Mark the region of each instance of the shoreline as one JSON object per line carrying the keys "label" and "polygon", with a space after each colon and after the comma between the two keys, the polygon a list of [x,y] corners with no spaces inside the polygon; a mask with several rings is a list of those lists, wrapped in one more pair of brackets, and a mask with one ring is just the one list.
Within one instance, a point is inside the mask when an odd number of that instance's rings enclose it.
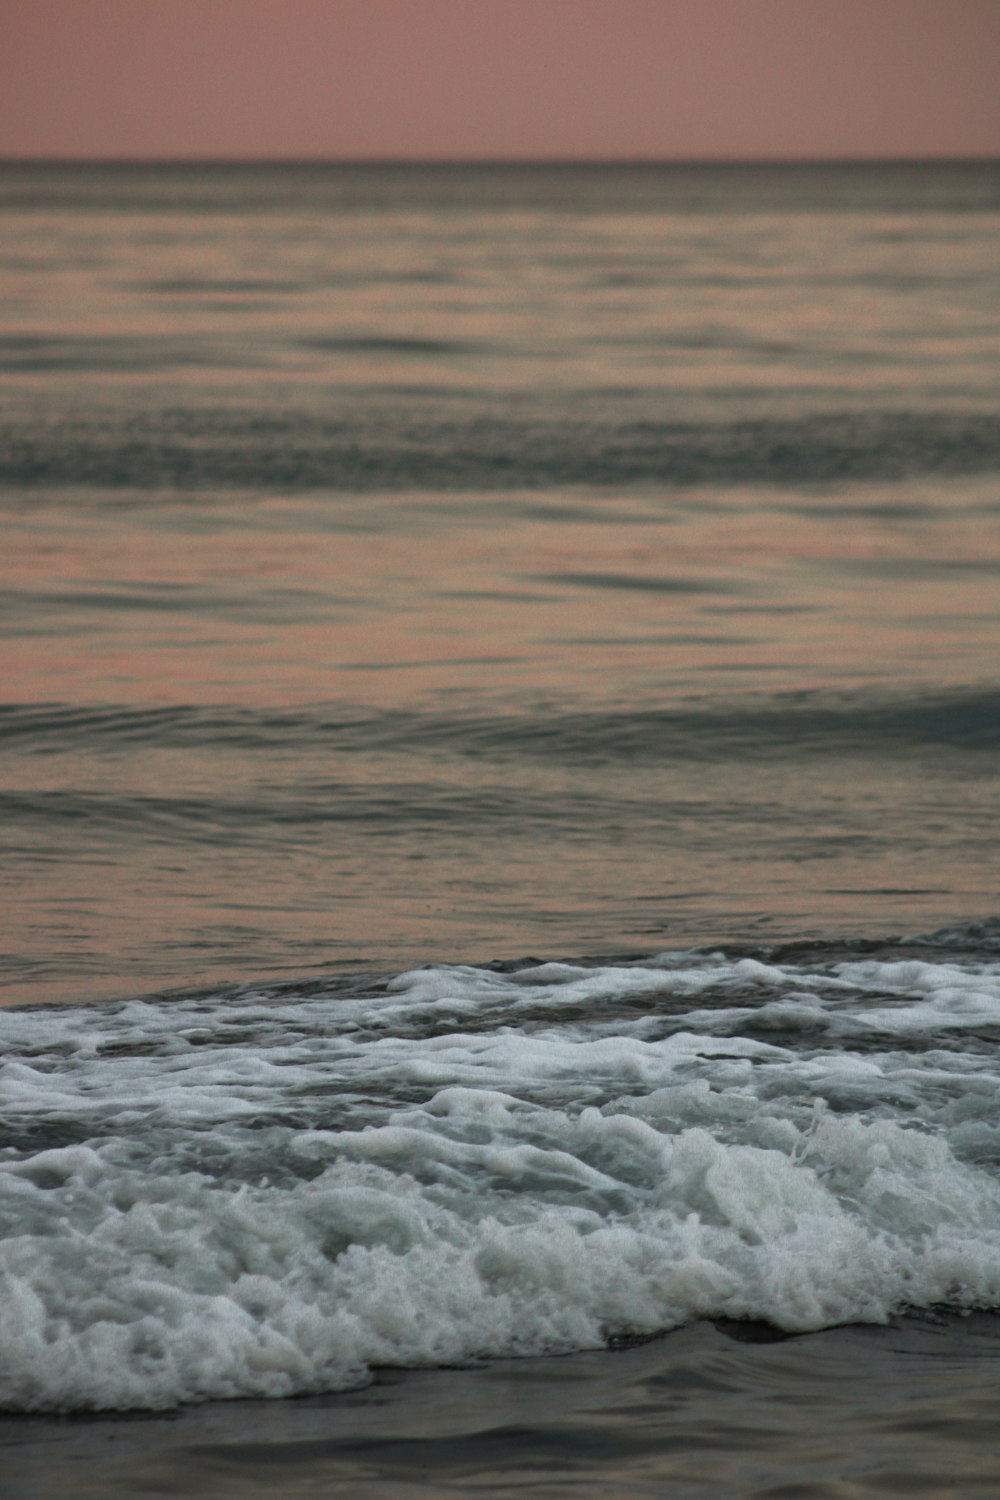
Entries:
{"label": "shoreline", "polygon": [[277,1401],[216,1402],[162,1413],[113,1413],[64,1417],[0,1414],[0,1449],[9,1481],[8,1500],[42,1500],[71,1492],[80,1500],[119,1493],[134,1499],[175,1494],[214,1500],[354,1495],[363,1500],[460,1494],[504,1500],[526,1490],[533,1496],[664,1495],[694,1500],[725,1493],[734,1500],[780,1493],[813,1498],[902,1494],[910,1475],[924,1496],[994,1494],[1000,1479],[992,1393],[1000,1373],[1000,1313],[909,1314],[885,1326],[851,1325],[775,1339],[764,1328],[695,1323],[632,1347],[560,1356],[498,1360],[474,1369],[380,1370],[370,1386],[345,1393]]}

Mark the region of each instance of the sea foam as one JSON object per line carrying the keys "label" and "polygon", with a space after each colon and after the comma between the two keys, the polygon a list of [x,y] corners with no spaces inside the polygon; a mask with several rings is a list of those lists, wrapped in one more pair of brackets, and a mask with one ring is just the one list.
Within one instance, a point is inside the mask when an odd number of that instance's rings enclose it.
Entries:
{"label": "sea foam", "polygon": [[8,1055],[0,1085],[6,1144],[0,1159],[0,1404],[13,1409],[160,1408],[202,1399],[343,1389],[366,1381],[376,1366],[437,1364],[598,1347],[616,1335],[650,1335],[701,1317],[764,1319],[791,1333],[852,1321],[884,1321],[906,1306],[1000,1306],[1000,1204],[994,1124],[1000,1071],[967,1018],[984,1025],[1000,1008],[1000,970],[991,965],[840,963],[810,970],[717,955],[676,956],[608,968],[548,964],[508,974],[468,968],[417,970],[364,997],[247,994],[0,1015]]}

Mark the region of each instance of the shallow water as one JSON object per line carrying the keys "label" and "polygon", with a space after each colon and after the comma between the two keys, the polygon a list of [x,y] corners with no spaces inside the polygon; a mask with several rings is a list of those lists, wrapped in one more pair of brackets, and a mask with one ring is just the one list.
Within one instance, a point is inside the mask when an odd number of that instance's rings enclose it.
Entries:
{"label": "shallow water", "polygon": [[997,1320],[980,1315],[964,1321],[911,1319],[891,1329],[844,1328],[776,1343],[760,1329],[697,1324],[656,1342],[621,1352],[492,1364],[476,1370],[385,1374],[371,1387],[346,1397],[202,1407],[166,1417],[48,1421],[0,1416],[0,1454],[17,1460],[10,1500],[44,1500],[71,1490],[85,1500],[117,1492],[139,1497],[173,1494],[249,1500],[280,1493],[294,1500],[317,1495],[383,1500],[440,1495],[507,1497],[524,1493],[542,1500],[604,1495],[701,1500],[724,1493],[753,1500],[852,1500],[902,1494],[992,1496],[1000,1479],[1000,1463],[988,1435],[994,1427],[998,1361]]}
{"label": "shallow water", "polygon": [[[833,1496],[996,1489],[990,1412],[1000,1271],[996,1119],[1000,954],[996,903],[999,599],[997,167],[987,163],[815,168],[2,168],[0,451],[7,661],[0,727],[4,918],[0,1170],[3,1405],[2,1435],[23,1492],[159,1492],[252,1493],[262,1470],[287,1493],[507,1493],[651,1493]],[[796,1335],[774,1346],[733,1342],[746,1320]],[[603,1346],[670,1331],[666,1338],[613,1355]],[[194,1402],[182,1418],[120,1415]],[[489,1361],[473,1374],[409,1369]]]}

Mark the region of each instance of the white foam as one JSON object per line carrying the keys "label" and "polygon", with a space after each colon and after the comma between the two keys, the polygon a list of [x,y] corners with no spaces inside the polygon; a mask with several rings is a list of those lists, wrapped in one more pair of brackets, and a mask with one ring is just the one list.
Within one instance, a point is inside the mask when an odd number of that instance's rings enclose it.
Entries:
{"label": "white foam", "polygon": [[903,1305],[1000,1305],[1000,1191],[995,1170],[1000,1069],[967,1018],[990,1021],[1000,1001],[1000,973],[986,965],[842,964],[826,972],[673,955],[637,966],[545,965],[510,975],[466,968],[401,975],[384,995],[274,1002],[263,996],[1,1014],[0,1108],[7,1142],[0,1156],[0,1403],[17,1408],[163,1407],[190,1400],[341,1389],[366,1379],[373,1365],[453,1362],[489,1355],[598,1347],[610,1334],[655,1332],[700,1316],[759,1317],[798,1331],[851,1320],[884,1320]]}

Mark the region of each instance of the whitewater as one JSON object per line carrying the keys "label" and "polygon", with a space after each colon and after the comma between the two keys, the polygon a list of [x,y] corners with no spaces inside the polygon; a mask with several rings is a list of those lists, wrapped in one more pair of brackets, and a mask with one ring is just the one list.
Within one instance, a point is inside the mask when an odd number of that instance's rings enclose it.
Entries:
{"label": "whitewater", "polygon": [[779,960],[687,951],[609,966],[544,963],[512,968],[432,967],[397,976],[360,995],[335,985],[302,998],[279,990],[4,1013],[3,1152],[0,1162],[3,1406],[49,1410],[161,1408],[194,1401],[340,1390],[367,1382],[374,1367],[473,1364],[489,1357],[567,1352],[660,1333],[695,1319],[761,1320],[789,1333],[891,1318],[907,1308],[995,1308],[1000,1302],[1000,1183],[996,1180],[1000,962],[909,945],[904,956]]}

